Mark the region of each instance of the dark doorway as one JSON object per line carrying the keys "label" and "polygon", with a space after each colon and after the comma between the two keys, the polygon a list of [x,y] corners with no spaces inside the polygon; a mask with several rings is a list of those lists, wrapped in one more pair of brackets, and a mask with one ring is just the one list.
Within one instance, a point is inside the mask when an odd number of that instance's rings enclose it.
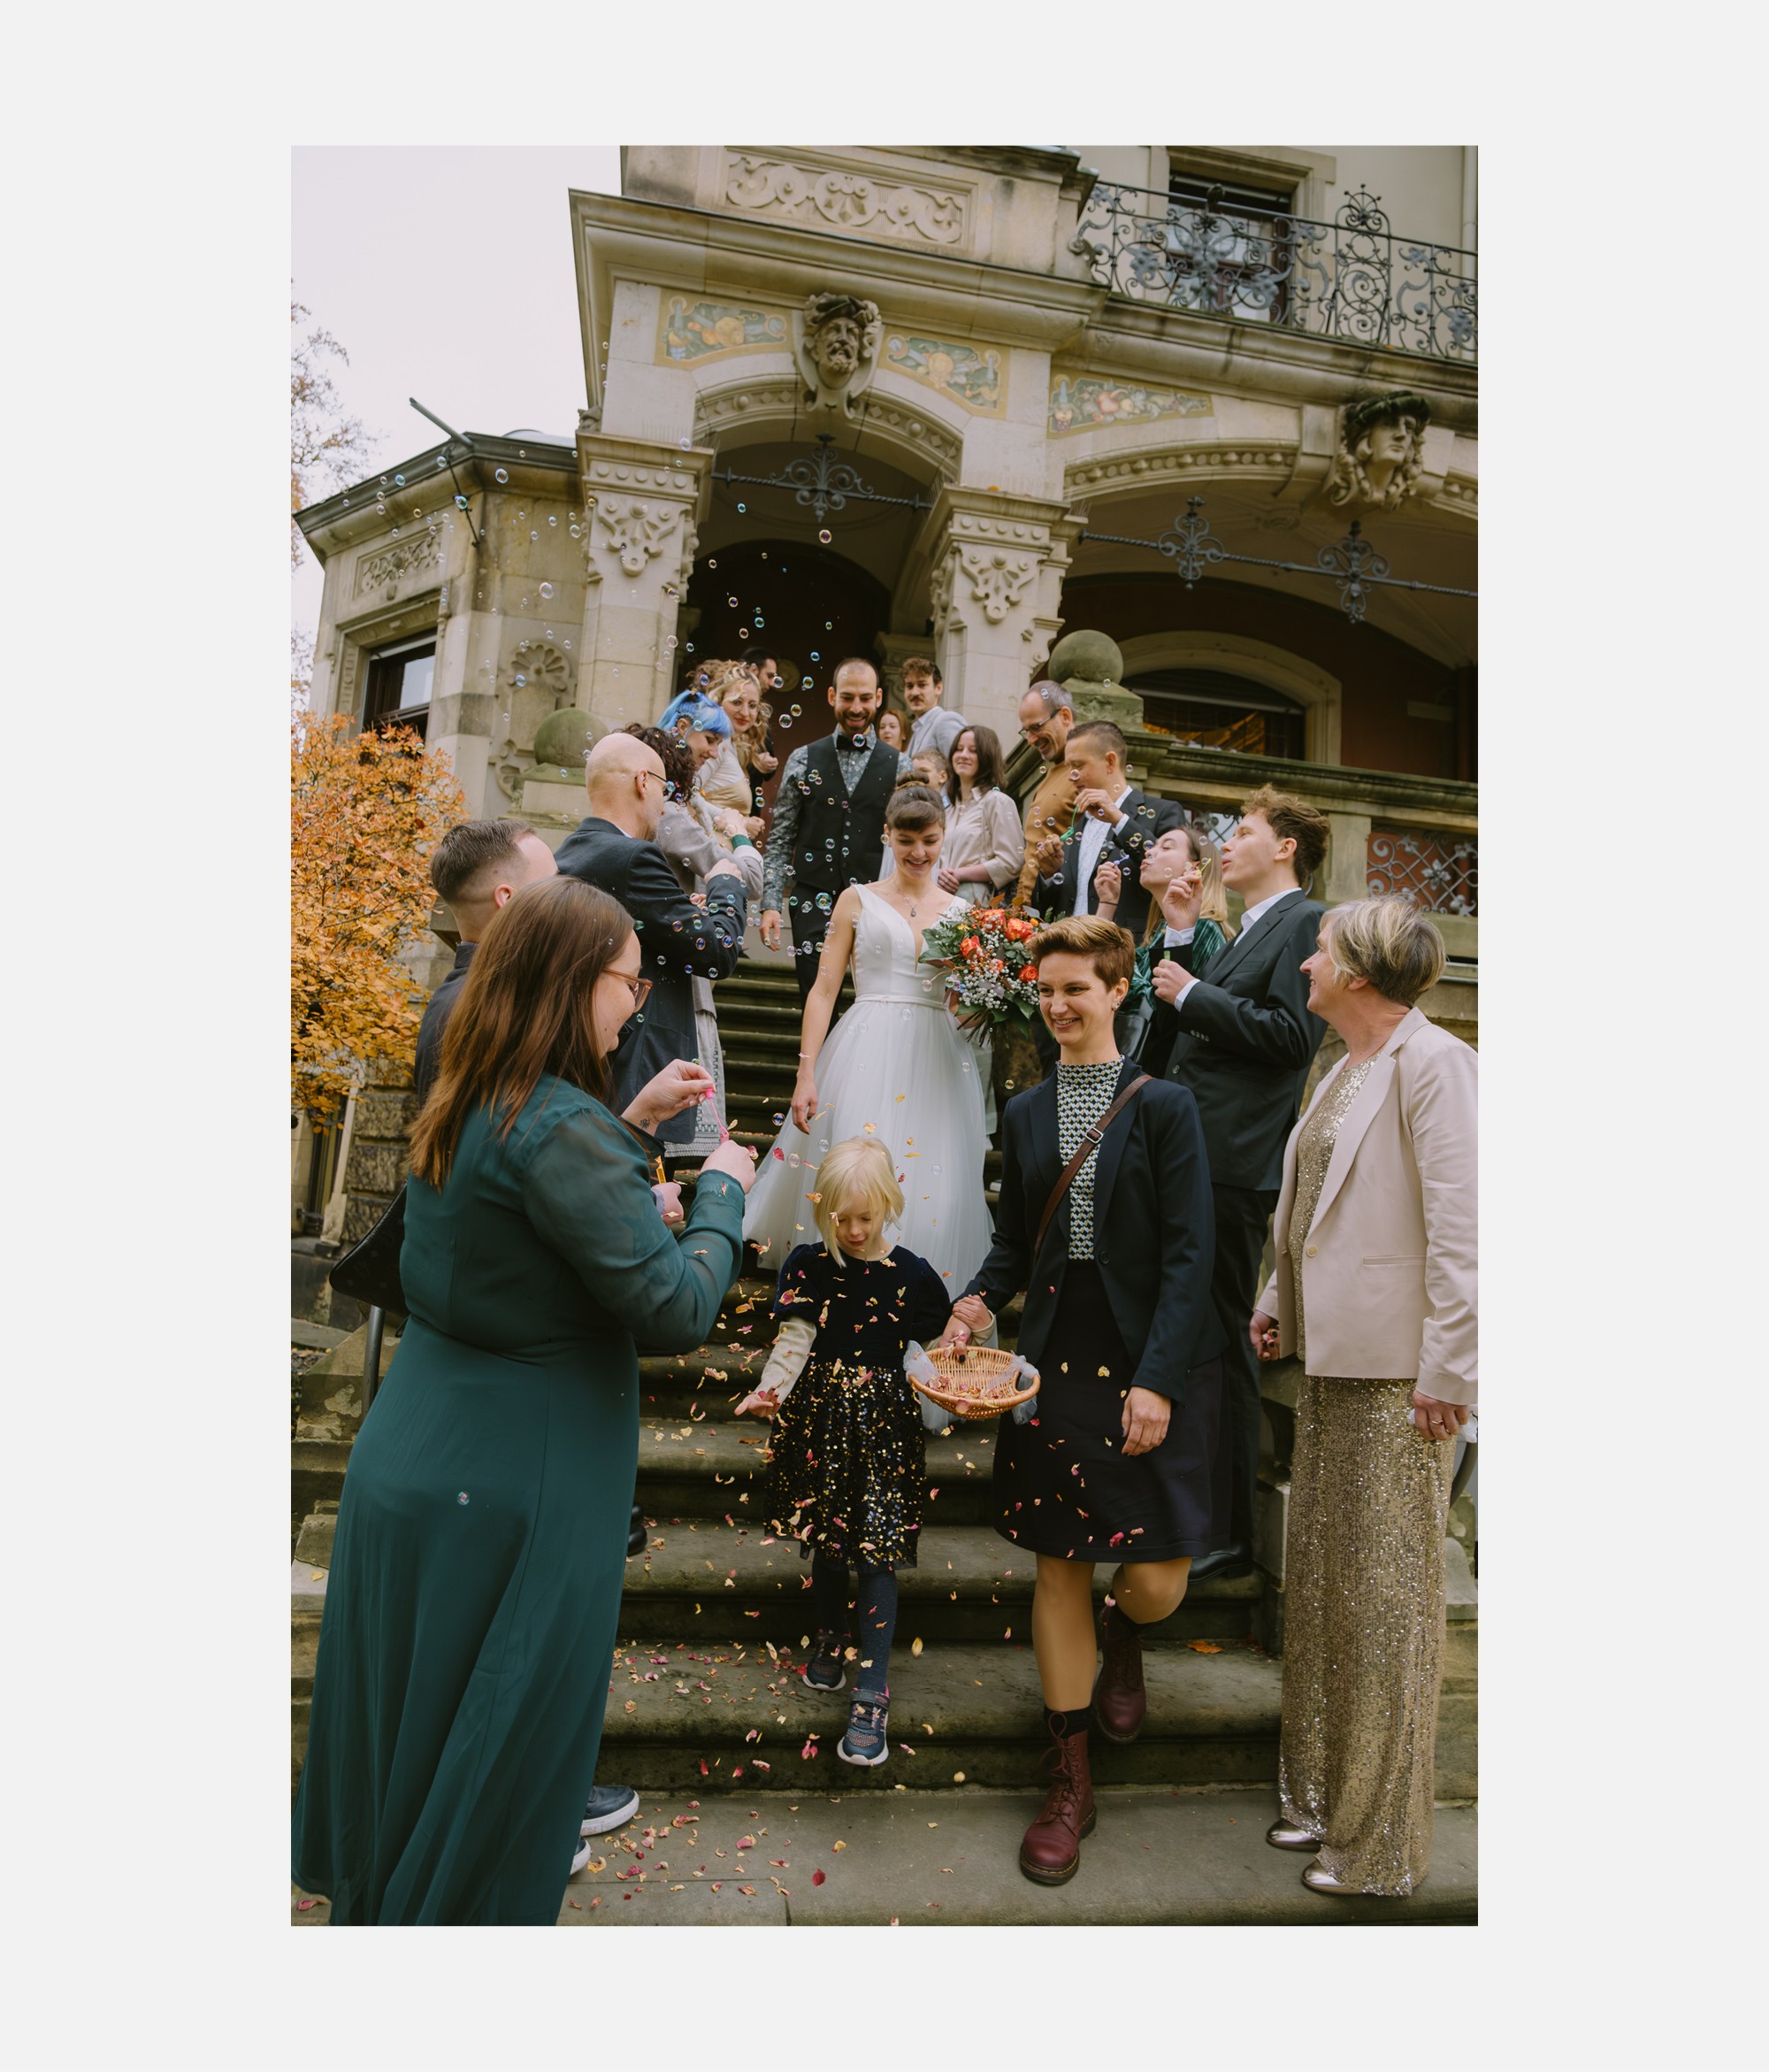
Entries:
{"label": "dark doorway", "polygon": [[[875,660],[876,636],[888,625],[889,595],[885,587],[853,562],[819,545],[772,539],[724,547],[696,563],[685,602],[700,613],[690,643],[685,641],[676,687],[685,685],[694,666],[708,659],[739,657],[748,647],[767,646],[785,679],[773,698],[772,733],[782,766],[793,748],[830,733],[834,719],[825,695],[838,664],[852,656]],[[778,772],[763,789],[770,806]]]}

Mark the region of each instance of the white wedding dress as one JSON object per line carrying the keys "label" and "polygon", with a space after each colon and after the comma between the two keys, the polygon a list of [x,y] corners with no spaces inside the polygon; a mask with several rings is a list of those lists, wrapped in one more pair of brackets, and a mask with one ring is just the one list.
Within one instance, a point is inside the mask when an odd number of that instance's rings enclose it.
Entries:
{"label": "white wedding dress", "polygon": [[[905,1197],[904,1216],[886,1234],[932,1264],[956,1297],[982,1264],[993,1232],[984,1191],[984,1106],[976,1055],[947,1012],[941,978],[916,964],[916,938],[909,922],[870,890],[862,886],[852,963],[856,999],[826,1040],[814,1069],[819,1101],[808,1135],[787,1117],[747,1200],[744,1236],[763,1247],[763,1270],[776,1272],[796,1245],[821,1242],[808,1194],[816,1187],[816,1168],[830,1144],[870,1135],[889,1151]],[[967,903],[954,897],[935,919]]]}

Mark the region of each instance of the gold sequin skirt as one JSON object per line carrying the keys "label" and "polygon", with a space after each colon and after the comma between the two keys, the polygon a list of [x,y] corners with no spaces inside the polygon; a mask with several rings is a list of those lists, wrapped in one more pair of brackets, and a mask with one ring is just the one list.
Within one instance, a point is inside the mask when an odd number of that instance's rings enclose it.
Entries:
{"label": "gold sequin skirt", "polygon": [[1414,1382],[1303,1377],[1298,1404],[1285,1554],[1285,1623],[1279,1789],[1283,1818],[1321,1837],[1321,1864],[1336,1879],[1370,1894],[1405,1896],[1426,1877],[1432,1831],[1435,1732],[1446,1626],[1443,1561],[1454,1441],[1422,1441],[1409,1420]]}

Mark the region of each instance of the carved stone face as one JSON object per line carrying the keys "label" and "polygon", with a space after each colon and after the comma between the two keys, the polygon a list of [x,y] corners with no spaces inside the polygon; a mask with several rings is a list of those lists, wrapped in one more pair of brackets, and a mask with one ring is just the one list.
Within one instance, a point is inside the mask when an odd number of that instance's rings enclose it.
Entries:
{"label": "carved stone face", "polygon": [[855,319],[839,316],[829,320],[817,330],[813,345],[814,357],[827,383],[833,388],[850,379],[860,361],[862,342],[861,326]]}
{"label": "carved stone face", "polygon": [[1361,443],[1360,457],[1373,487],[1379,492],[1385,488],[1396,472],[1408,461],[1420,432],[1414,418],[1404,416],[1397,419],[1382,421],[1371,426]]}

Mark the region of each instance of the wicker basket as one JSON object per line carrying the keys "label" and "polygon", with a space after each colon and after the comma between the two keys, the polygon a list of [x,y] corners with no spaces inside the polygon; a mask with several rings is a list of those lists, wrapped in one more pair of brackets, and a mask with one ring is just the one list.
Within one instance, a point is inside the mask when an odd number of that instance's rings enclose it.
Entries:
{"label": "wicker basket", "polygon": [[994,1348],[972,1347],[928,1354],[939,1378],[938,1386],[911,1377],[915,1392],[958,1419],[984,1422],[999,1416],[1037,1395],[1039,1385],[1037,1377],[1024,1377],[1028,1385],[1016,1389],[1009,1372],[1015,1363],[1015,1354]]}

